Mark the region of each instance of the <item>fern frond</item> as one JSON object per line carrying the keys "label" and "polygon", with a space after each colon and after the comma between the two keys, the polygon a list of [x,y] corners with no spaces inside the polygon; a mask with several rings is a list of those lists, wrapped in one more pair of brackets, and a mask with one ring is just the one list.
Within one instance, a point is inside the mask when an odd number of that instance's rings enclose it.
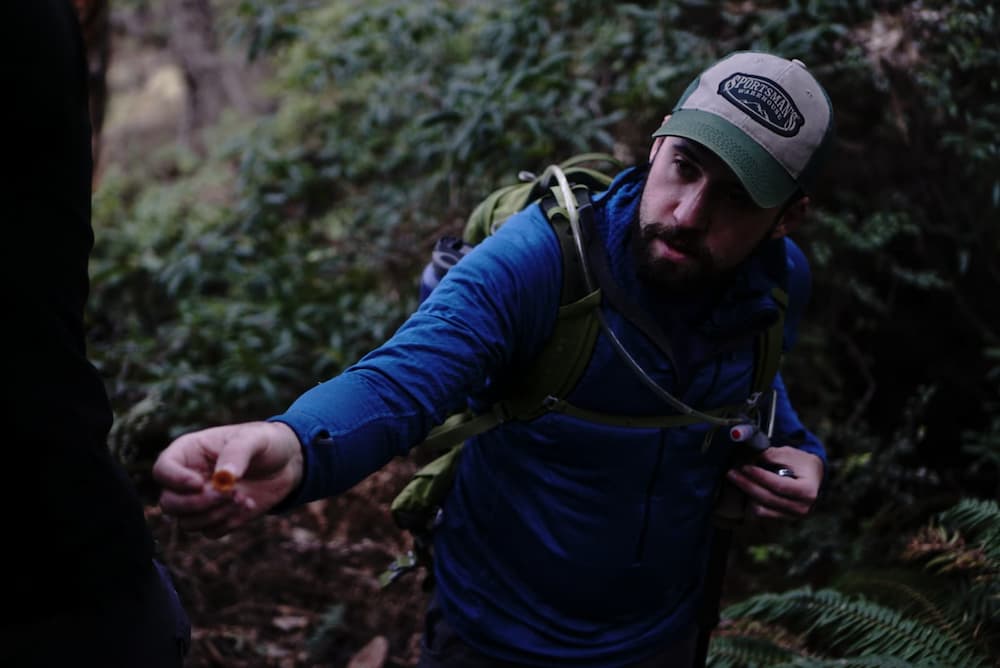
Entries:
{"label": "fern frond", "polygon": [[[970,629],[969,636],[975,642],[988,647],[992,647],[992,655],[1000,657],[1000,590],[995,586],[991,589],[975,583],[959,582],[953,586],[952,597],[956,613],[962,616],[964,627]],[[1000,668],[999,660],[996,668]]]}
{"label": "fern frond", "polygon": [[787,664],[792,659],[799,657],[798,653],[776,644],[764,638],[734,635],[715,635],[711,640],[706,668],[761,668]]}
{"label": "fern frond", "polygon": [[1000,504],[995,500],[989,500],[966,497],[960,500],[952,507],[938,514],[939,519],[944,523],[951,524],[967,533],[972,534],[991,529],[1000,531]]}
{"label": "fern frond", "polygon": [[917,622],[935,627],[958,644],[962,644],[972,633],[972,629],[966,627],[962,615],[943,604],[953,598],[954,590],[938,579],[909,569],[851,572],[836,581],[836,589],[846,595],[859,595],[893,609]]}
{"label": "fern frond", "polygon": [[977,543],[970,544],[959,530],[951,531],[943,527],[935,526],[925,526],[911,537],[901,556],[901,560],[909,562],[923,561],[926,569],[939,574],[954,574],[973,579],[988,581],[996,576],[998,569],[998,562],[990,557],[984,545]]}
{"label": "fern frond", "polygon": [[781,664],[772,668],[916,668],[928,665],[924,663],[915,663],[884,654],[848,657],[833,659],[821,659],[801,658],[789,663]]}
{"label": "fern frond", "polygon": [[807,587],[779,594],[763,594],[728,607],[725,611],[727,617],[749,617],[782,624],[789,628],[803,632],[809,639],[810,645],[837,651],[845,655],[867,656],[883,654],[922,665],[939,665],[988,668],[987,659],[972,645],[957,641],[935,628],[904,617],[898,612],[861,598],[849,598],[834,590],[813,591]]}
{"label": "fern frond", "polygon": [[986,555],[992,562],[993,571],[1000,570],[1000,505],[994,500],[986,500],[970,498],[964,498],[951,508],[938,514],[937,519],[941,524],[959,530],[969,542],[973,542],[982,548]]}

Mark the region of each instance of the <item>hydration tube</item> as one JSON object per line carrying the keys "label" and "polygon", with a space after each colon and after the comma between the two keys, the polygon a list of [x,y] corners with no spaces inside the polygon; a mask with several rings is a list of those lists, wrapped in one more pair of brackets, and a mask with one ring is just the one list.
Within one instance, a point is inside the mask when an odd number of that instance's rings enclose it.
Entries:
{"label": "hydration tube", "polygon": [[[648,374],[628,351],[610,327],[601,308],[597,308],[597,313],[600,326],[615,352],[645,385],[665,402],[683,414],[715,425],[733,428],[730,435],[737,441],[758,440],[753,437],[757,435],[767,438],[770,434],[763,434],[745,415],[732,418],[717,417],[693,408],[674,396],[661,386]],[[579,220],[579,212],[576,200],[568,180],[560,167],[552,165],[545,170],[554,176],[562,193],[577,252],[581,260],[583,275],[588,292],[596,289],[588,267]],[[757,393],[747,401],[747,410],[755,409],[761,393]],[[541,180],[546,181],[544,173]]]}

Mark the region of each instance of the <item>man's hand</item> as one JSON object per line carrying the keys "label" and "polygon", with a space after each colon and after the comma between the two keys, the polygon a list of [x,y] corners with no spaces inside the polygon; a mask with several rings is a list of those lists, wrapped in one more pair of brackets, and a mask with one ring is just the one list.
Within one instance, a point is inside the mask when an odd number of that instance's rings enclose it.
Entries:
{"label": "man's hand", "polygon": [[[729,471],[727,477],[737,487],[748,495],[749,511],[757,517],[791,519],[799,518],[808,514],[816,500],[824,474],[822,461],[816,456],[793,447],[769,447],[759,455],[755,462]],[[776,472],[784,468],[790,475],[780,475]]]}
{"label": "man's hand", "polygon": [[184,530],[199,531],[211,536],[220,536],[263,514],[282,500],[298,486],[303,474],[303,462],[301,446],[295,433],[285,423],[251,422],[207,429],[183,435],[170,444],[159,456],[153,468],[154,479],[162,486],[160,505],[165,513],[175,517]]}

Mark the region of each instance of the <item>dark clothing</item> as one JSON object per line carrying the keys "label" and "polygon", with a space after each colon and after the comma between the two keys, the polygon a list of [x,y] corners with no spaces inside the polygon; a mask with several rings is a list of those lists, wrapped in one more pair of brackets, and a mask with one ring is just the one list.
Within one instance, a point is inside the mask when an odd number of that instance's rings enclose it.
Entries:
{"label": "dark clothing", "polygon": [[3,641],[0,645],[0,665],[12,668],[62,668],[68,666],[100,666],[104,668],[179,668],[188,649],[190,634],[189,623],[168,575],[160,564],[150,561],[150,567],[142,580],[130,583],[129,587],[110,590],[77,609],[62,609],[53,605],[53,614],[42,619],[14,623],[5,627]]}
{"label": "dark clothing", "polygon": [[[424,631],[421,641],[421,653],[417,668],[525,668],[525,664],[519,664],[492,658],[479,652],[464,642],[445,619],[436,596],[432,596],[425,618]],[[651,657],[629,667],[630,668],[689,668],[693,664],[696,635],[696,629],[692,628],[690,632],[668,646],[658,651]]]}
{"label": "dark clothing", "polygon": [[[88,258],[94,242],[90,216],[92,166],[86,63],[77,19],[68,0],[16,0],[0,3],[0,79],[4,135],[0,175],[0,202],[3,335],[1,376],[7,388],[3,405],[3,482],[0,486],[0,509],[4,538],[2,648],[10,648],[9,640],[29,630],[53,629],[44,642],[63,645],[62,633],[92,615],[98,616],[84,625],[95,635],[125,638],[160,616],[174,615],[162,595],[150,595],[161,582],[153,563],[153,541],[144,520],[142,504],[120,466],[112,458],[105,444],[113,417],[101,377],[87,359],[83,315],[88,293]],[[153,662],[117,664],[76,651],[72,665],[160,665]],[[9,659],[2,665],[46,665]]]}

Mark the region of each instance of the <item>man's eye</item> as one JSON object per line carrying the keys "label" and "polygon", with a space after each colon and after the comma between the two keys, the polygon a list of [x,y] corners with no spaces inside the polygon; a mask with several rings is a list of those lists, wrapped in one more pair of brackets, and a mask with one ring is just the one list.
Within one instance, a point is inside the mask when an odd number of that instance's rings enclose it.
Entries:
{"label": "man's eye", "polygon": [[679,175],[685,178],[696,178],[698,174],[698,171],[694,164],[682,158],[674,158],[673,164]]}

